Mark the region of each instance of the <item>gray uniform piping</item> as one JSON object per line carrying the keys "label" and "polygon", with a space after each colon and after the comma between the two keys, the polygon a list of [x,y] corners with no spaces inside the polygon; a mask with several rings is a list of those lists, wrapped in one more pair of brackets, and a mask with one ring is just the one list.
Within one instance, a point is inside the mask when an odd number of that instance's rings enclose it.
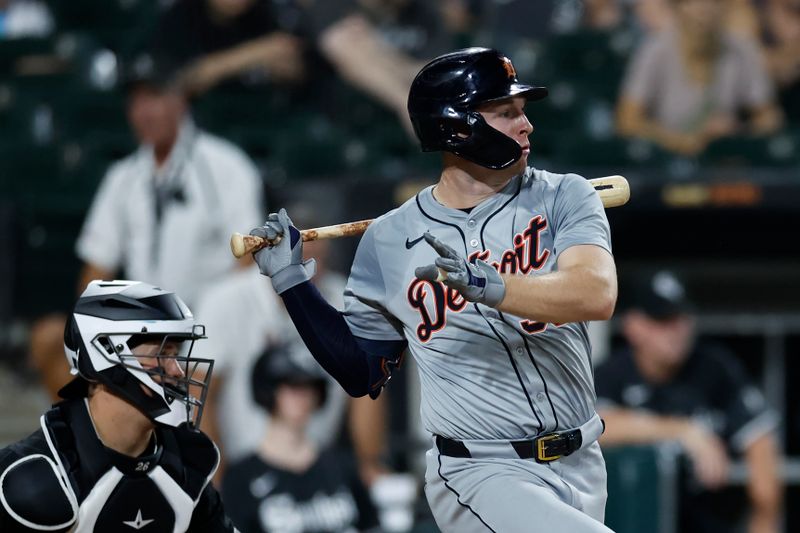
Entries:
{"label": "gray uniform piping", "polygon": [[[545,393],[552,411],[556,429],[558,426],[558,419],[548,388],[547,383],[534,358],[529,345],[528,341],[522,333],[518,332],[523,341],[530,360],[537,372],[543,384]],[[480,232],[480,237],[482,249],[486,250],[486,245],[484,235],[484,231],[491,219],[497,214],[504,210],[520,193],[522,184],[524,180],[520,179],[515,193],[504,203],[487,217],[482,226]],[[510,351],[506,348],[507,352],[512,359],[512,364],[522,387],[528,397],[529,403],[531,403],[530,396],[523,383],[520,378],[517,368]],[[500,317],[503,321],[512,326],[513,330],[518,331],[506,319],[503,313],[498,311]],[[545,429],[544,425],[534,410],[541,432]],[[499,337],[492,326],[493,333]]]}
{"label": "gray uniform piping", "polygon": [[[484,320],[490,328],[495,336],[503,346],[507,354],[518,381],[533,414],[537,421],[540,431],[544,429],[544,424],[537,413],[532,400],[525,386],[511,351],[503,339],[488,319],[479,310],[477,304],[473,304],[476,311]],[[454,224],[440,220],[430,215],[423,209],[419,200],[419,193],[415,198],[417,206],[424,217],[441,224],[453,227],[457,230],[463,241],[465,253],[468,257],[469,254],[465,236],[461,228]],[[482,245],[485,250],[485,244],[483,240],[483,228],[481,231],[481,239]],[[493,215],[501,210],[508,202],[492,214]],[[513,195],[509,202],[518,194],[519,190]]]}
{"label": "gray uniform piping", "polygon": [[461,496],[454,488],[450,486],[449,481],[441,472],[442,466],[441,453],[437,453],[438,467],[437,473],[444,482],[445,487],[455,495],[459,505],[468,509],[472,514],[476,516],[481,523],[492,532],[496,533],[494,529],[486,523],[478,513],[468,504],[461,501]]}

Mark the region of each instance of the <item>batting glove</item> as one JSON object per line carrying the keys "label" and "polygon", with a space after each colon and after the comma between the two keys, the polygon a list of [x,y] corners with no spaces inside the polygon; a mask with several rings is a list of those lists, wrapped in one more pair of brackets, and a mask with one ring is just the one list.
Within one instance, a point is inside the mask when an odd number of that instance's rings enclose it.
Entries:
{"label": "batting glove", "polygon": [[303,262],[302,241],[300,231],[292,223],[285,209],[281,209],[278,213],[270,213],[264,225],[251,230],[250,234],[272,241],[280,236],[280,241],[276,244],[268,246],[253,254],[262,274],[271,278],[274,289],[279,294],[303,282],[310,280],[316,269],[314,258]]}
{"label": "batting glove", "polygon": [[424,239],[441,256],[435,259],[435,264],[418,267],[415,271],[416,278],[432,281],[438,280],[440,270],[447,274],[445,279],[441,280],[445,285],[457,290],[467,301],[480,303],[493,307],[497,305],[503,300],[505,293],[505,284],[502,278],[495,268],[482,260],[478,260],[473,264],[458,255],[455,250],[435,237],[430,232],[425,232]]}

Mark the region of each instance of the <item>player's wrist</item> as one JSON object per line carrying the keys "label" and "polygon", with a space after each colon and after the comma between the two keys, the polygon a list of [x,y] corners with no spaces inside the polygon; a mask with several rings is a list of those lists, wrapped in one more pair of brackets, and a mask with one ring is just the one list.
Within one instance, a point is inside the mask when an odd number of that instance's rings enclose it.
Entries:
{"label": "player's wrist", "polygon": [[310,280],[316,271],[316,263],[314,259],[310,259],[302,263],[296,264],[290,264],[274,274],[271,278],[272,284],[275,291],[279,295],[297,285]]}
{"label": "player's wrist", "polygon": [[491,307],[496,307],[504,301],[506,290],[506,286],[502,277],[498,271],[490,265],[480,260],[477,265],[482,271],[486,277],[486,285],[484,295],[481,302]]}

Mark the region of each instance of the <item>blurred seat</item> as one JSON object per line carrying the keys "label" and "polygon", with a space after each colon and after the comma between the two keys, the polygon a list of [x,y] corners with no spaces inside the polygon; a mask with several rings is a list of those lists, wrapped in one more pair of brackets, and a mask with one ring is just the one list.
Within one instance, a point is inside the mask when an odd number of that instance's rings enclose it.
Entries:
{"label": "blurred seat", "polygon": [[0,39],[0,78],[6,79],[17,74],[21,64],[25,62],[27,58],[45,56],[53,54],[53,40],[49,38],[22,38],[18,39]]}
{"label": "blurred seat", "polygon": [[275,130],[281,128],[285,120],[291,120],[297,109],[291,94],[286,90],[267,88],[258,91],[236,90],[221,88],[209,92],[192,102],[192,113],[199,126],[207,130],[225,136],[228,131],[244,128],[262,128]]}
{"label": "blurred seat", "polygon": [[18,229],[15,256],[15,276],[12,302],[15,316],[22,318],[32,318],[51,311],[68,309],[74,300],[75,286],[80,264],[73,249],[85,214],[85,207],[63,195],[58,203],[54,197],[43,203],[34,202],[25,204],[18,212]]}
{"label": "blurred seat", "polygon": [[538,81],[551,84],[562,81],[570,81],[581,85],[582,92],[590,92],[597,96],[613,102],[616,98],[619,85],[623,76],[628,56],[633,45],[633,40],[627,34],[590,31],[579,32],[551,36],[545,41],[544,48],[536,69]]}
{"label": "blurred seat", "polygon": [[731,167],[762,166],[769,167],[792,167],[800,164],[800,130],[788,130],[770,136],[762,137],[750,137],[746,136],[722,138],[711,143],[702,155],[700,159],[701,164]]}
{"label": "blurred seat", "polygon": [[678,458],[676,449],[668,444],[654,446],[603,447],[603,454],[606,462],[608,495],[605,520],[606,525],[614,531],[620,533],[656,532],[673,533],[677,531]]}
{"label": "blurred seat", "polygon": [[99,42],[115,51],[125,55],[140,49],[147,41],[154,29],[158,19],[158,13],[164,3],[152,0],[48,0],[48,4],[53,14],[56,26],[61,31],[84,31],[96,37]]}
{"label": "blurred seat", "polygon": [[134,142],[126,117],[126,102],[125,95],[118,91],[102,91],[83,88],[64,89],[64,90],[52,96],[55,126],[61,141],[78,141],[82,142],[112,137],[120,139],[128,139],[128,145]]}
{"label": "blurred seat", "polygon": [[346,133],[325,117],[314,114],[294,115],[283,123],[282,135],[276,139],[276,163],[283,167],[289,180],[316,177],[332,177],[345,172],[353,165],[354,160],[360,159],[358,154],[348,153],[348,144],[350,140]]}
{"label": "blurred seat", "polygon": [[645,140],[624,138],[614,136],[606,138],[598,139],[576,133],[564,131],[558,137],[558,146],[553,159],[561,164],[570,164],[584,167],[591,166],[610,171],[617,170],[622,166],[655,166],[663,164],[670,156],[657,146]]}
{"label": "blurred seat", "polygon": [[38,145],[25,142],[5,143],[0,146],[0,173],[2,177],[4,198],[13,202],[15,235],[11,247],[14,258],[14,279],[12,300],[15,317],[29,318],[54,309],[67,309],[74,296],[74,286],[78,268],[78,263],[73,247],[90,198],[85,191],[78,190],[65,179],[62,171],[64,152],[62,147],[54,144]]}
{"label": "blurred seat", "polygon": [[33,142],[33,132],[34,116],[37,103],[35,99],[31,98],[12,84],[7,82],[0,82],[0,146],[24,140]]}

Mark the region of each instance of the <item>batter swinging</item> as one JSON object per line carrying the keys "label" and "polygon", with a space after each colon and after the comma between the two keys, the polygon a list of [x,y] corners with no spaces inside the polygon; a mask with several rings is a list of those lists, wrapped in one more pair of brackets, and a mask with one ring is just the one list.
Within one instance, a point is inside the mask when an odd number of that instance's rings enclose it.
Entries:
{"label": "batter swinging", "polygon": [[327,304],[312,285],[313,262],[303,262],[301,237],[284,210],[269,216],[265,225],[250,232],[266,239],[289,235],[254,255],[263,274],[268,275],[312,353],[351,395],[377,397],[407,347],[420,371],[422,420],[432,435],[432,448],[427,452],[426,495],[439,527],[446,532],[519,532],[537,530],[576,532],[610,531],[603,524],[607,474],[597,440],[604,426],[595,412],[594,383],[586,321],[610,318],[618,293],[608,223],[600,200],[589,182],[574,174],[561,175],[527,167],[532,126],[524,112],[525,103],[546,97],[546,88],[519,84],[512,62],[494,49],[472,48],[437,57],[420,71],[410,89],[408,111],[424,151],[443,151],[443,168],[439,182],[375,221],[364,234],[354,260],[346,292],[346,312],[340,313]]}

